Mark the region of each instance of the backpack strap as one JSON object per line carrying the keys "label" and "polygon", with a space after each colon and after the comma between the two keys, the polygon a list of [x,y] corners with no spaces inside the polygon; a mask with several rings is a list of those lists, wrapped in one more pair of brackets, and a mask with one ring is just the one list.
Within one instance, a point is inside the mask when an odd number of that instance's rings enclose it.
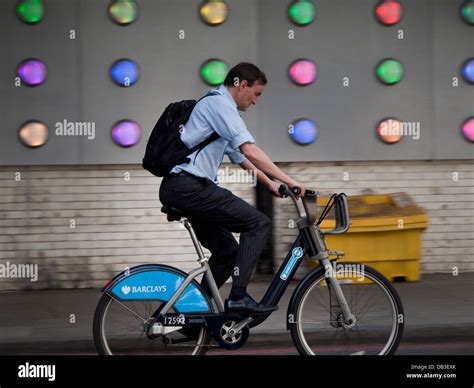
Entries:
{"label": "backpack strap", "polygon": [[[216,132],[214,132],[211,136],[195,146],[191,148],[189,154],[193,154],[196,150],[200,150],[202,149],[219,138],[220,138],[220,135]],[[217,94],[213,94],[209,93],[199,99],[198,102],[205,98],[209,96],[215,95]]]}
{"label": "backpack strap", "polygon": [[198,144],[190,149],[189,154],[191,154],[197,150],[205,147],[209,144],[220,138],[220,135],[216,132],[214,132],[211,136],[202,142]]}

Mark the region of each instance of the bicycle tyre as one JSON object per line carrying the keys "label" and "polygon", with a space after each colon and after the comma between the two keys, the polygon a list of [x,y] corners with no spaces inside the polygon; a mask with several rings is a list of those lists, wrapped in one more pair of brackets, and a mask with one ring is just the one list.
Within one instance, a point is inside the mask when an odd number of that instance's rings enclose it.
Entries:
{"label": "bicycle tyre", "polygon": [[[322,266],[317,268],[306,276],[297,287],[293,294],[288,311],[288,318],[293,317],[293,322],[289,319],[288,323],[294,344],[300,354],[305,355],[312,355],[319,354],[314,352],[308,344],[302,329],[302,324],[305,323],[302,319],[302,304],[309,293],[317,285],[323,285],[321,282],[326,279],[326,271]],[[389,355],[394,354],[397,349],[402,337],[404,325],[404,314],[401,302],[397,292],[387,279],[380,273],[371,267],[364,265],[364,275],[368,277],[370,281],[379,286],[387,297],[393,310],[393,333],[380,355]],[[344,262],[337,265],[349,266],[360,265],[360,263],[354,263]]]}
{"label": "bicycle tyre", "polygon": [[[113,355],[115,354],[111,349],[108,343],[107,337],[104,330],[104,322],[107,316],[108,309],[115,299],[107,293],[104,293],[101,298],[96,308],[93,323],[93,336],[96,349],[100,355]],[[203,327],[199,335],[197,346],[195,346],[193,352],[189,355],[204,355],[209,348],[211,337],[210,331],[207,327]]]}

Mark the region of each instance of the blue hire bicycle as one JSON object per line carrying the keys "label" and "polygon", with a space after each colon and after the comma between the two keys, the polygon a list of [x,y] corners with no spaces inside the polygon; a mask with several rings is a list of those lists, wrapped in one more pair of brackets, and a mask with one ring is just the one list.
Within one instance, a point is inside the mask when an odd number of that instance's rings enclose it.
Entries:
{"label": "blue hire bicycle", "polygon": [[[278,304],[304,257],[319,264],[297,284],[287,308],[286,325],[299,352],[304,355],[324,354],[337,355],[389,355],[395,352],[401,339],[404,325],[403,308],[397,292],[383,275],[362,263],[336,262],[344,253],[327,250],[324,235],[346,233],[350,225],[346,194],[333,194],[317,221],[314,212],[308,210],[317,202],[317,192],[309,189],[303,198],[297,197],[301,190],[296,187],[290,189],[281,184],[280,194],[293,200],[299,215],[297,223],[299,234],[261,301],[263,305],[274,306]],[[202,355],[214,346],[230,350],[241,348],[249,338],[249,330],[266,320],[273,313],[257,314],[229,313],[225,311],[223,301],[191,224],[179,209],[163,207],[169,221],[181,221],[188,230],[197,252],[199,267],[188,274],[174,267],[158,264],[139,265],[119,274],[102,289],[103,294],[96,309],[93,326],[94,341],[98,352],[103,355],[121,354]],[[320,224],[334,206],[335,228],[328,231],[320,230]],[[207,294],[196,279],[200,274],[206,277],[211,289],[211,295]]]}

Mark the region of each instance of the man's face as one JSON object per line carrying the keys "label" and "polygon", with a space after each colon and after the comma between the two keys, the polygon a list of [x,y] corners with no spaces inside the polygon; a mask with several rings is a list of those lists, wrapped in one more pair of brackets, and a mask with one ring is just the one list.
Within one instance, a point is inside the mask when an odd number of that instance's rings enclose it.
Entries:
{"label": "man's face", "polygon": [[248,109],[250,105],[255,105],[258,99],[262,94],[265,86],[257,82],[255,82],[253,86],[248,86],[248,82],[244,79],[239,86],[239,90],[236,101],[239,110],[244,111]]}

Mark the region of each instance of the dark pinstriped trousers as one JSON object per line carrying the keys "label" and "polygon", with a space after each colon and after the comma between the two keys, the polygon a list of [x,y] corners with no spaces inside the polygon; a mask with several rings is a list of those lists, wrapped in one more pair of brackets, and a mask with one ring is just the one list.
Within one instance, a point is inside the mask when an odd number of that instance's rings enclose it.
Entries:
{"label": "dark pinstriped trousers", "polygon": [[[222,286],[231,275],[234,287],[247,287],[257,260],[262,252],[271,232],[271,219],[228,190],[218,186],[211,181],[185,173],[180,174],[164,177],[160,187],[159,197],[163,205],[174,207],[182,211],[191,223],[198,239],[211,253],[209,264],[218,287]],[[240,244],[236,241],[231,232],[240,233]],[[209,289],[205,277],[201,285],[209,292]]]}

